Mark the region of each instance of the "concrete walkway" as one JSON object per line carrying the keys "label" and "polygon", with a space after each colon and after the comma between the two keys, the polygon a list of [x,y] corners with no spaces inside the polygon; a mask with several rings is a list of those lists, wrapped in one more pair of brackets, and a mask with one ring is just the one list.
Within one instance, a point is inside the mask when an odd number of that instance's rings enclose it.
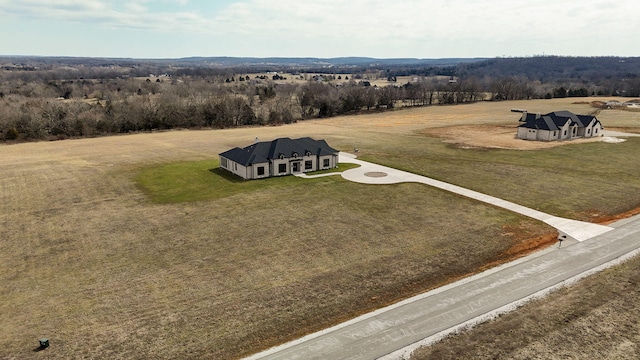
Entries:
{"label": "concrete walkway", "polygon": [[391,184],[407,182],[421,183],[448,191],[521,214],[541,221],[557,229],[560,234],[579,241],[583,241],[614,229],[606,226],[563,218],[551,215],[504,200],[454,185],[426,177],[357,159],[354,155],[341,152],[339,156],[339,162],[357,164],[361,167],[344,171],[341,176],[350,181],[367,184]]}
{"label": "concrete walkway", "polygon": [[634,133],[629,133],[614,131],[607,130],[603,130],[603,136],[608,137],[640,137],[640,134]]}

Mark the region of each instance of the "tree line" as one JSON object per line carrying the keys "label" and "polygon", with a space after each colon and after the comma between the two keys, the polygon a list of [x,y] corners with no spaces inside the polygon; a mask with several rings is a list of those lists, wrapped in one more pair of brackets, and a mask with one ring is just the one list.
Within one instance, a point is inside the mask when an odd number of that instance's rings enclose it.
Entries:
{"label": "tree line", "polygon": [[25,81],[20,79],[4,80],[0,86],[0,140],[11,141],[100,136],[111,134],[184,128],[225,128],[252,125],[279,125],[300,120],[391,109],[396,107],[459,103],[481,99],[481,87],[452,85],[446,80],[421,79],[404,85],[372,86],[369,81],[353,79],[337,85],[327,76],[328,81],[313,79],[299,83],[277,83],[269,79],[235,80],[231,83],[223,76],[213,78],[173,77],[165,76],[154,80],[137,78],[97,80],[93,79]]}
{"label": "tree line", "polygon": [[[71,64],[5,65],[0,73],[0,141],[23,141],[98,136],[121,133],[189,128],[225,128],[252,125],[271,125],[284,124],[307,119],[385,110],[403,107],[458,104],[489,100],[493,101],[580,96],[609,95],[640,96],[640,78],[632,73],[606,79],[594,76],[588,81],[582,78],[568,77],[549,81],[524,75],[489,74],[495,67],[494,60],[442,67],[397,66],[383,69],[369,68],[350,74],[336,72],[311,76],[289,69],[295,81],[287,81],[280,75],[256,76],[237,68],[206,68],[200,67],[171,69],[157,64],[143,65],[133,63],[121,64],[100,63],[92,66],[75,63]],[[405,82],[397,82],[402,75]],[[384,86],[372,85],[377,81]]]}

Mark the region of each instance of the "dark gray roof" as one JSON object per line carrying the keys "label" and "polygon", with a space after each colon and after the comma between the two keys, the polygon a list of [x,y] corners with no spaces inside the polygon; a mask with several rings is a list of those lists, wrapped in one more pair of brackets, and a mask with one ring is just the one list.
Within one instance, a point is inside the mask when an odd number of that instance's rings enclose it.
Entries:
{"label": "dark gray roof", "polygon": [[243,148],[234,148],[219,154],[219,155],[244,166],[256,163],[265,163],[272,159],[276,159],[282,156],[285,158],[291,158],[296,154],[300,157],[304,156],[307,152],[313,155],[321,156],[335,154],[339,152],[332,148],[323,140],[315,140],[309,137],[305,137],[300,139],[280,138],[267,142],[259,142]]}
{"label": "dark gray roof", "polygon": [[520,127],[535,129],[549,130],[553,131],[557,130],[565,125],[567,121],[571,121],[571,125],[576,124],[579,128],[588,126],[595,117],[590,115],[577,115],[565,110],[563,111],[557,111],[542,115],[538,114],[528,113],[523,114],[523,116],[520,121],[524,123]]}

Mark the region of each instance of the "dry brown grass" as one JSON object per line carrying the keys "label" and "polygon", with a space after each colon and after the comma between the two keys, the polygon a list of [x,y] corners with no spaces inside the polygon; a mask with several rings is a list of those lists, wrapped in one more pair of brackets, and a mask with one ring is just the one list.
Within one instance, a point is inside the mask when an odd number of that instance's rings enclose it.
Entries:
{"label": "dry brown grass", "polygon": [[[165,205],[152,204],[134,184],[133,177],[140,167],[175,161],[209,159],[231,147],[249,144],[257,137],[265,140],[281,136],[315,136],[345,150],[364,144],[375,151],[376,146],[402,146],[402,140],[424,127],[471,124],[474,120],[466,114],[478,110],[478,120],[501,125],[514,115],[502,115],[503,110],[524,105],[509,103],[485,103],[469,106],[415,109],[385,114],[397,125],[384,128],[384,114],[303,122],[289,126],[210,131],[181,131],[52,142],[28,143],[0,147],[0,329],[0,358],[146,358],[231,358],[270,346],[446,282],[508,257],[524,240],[550,232],[547,227],[503,211],[416,184],[379,187],[354,184],[331,178],[299,186],[293,191],[281,189],[240,194],[211,202]],[[51,339],[51,347],[43,353],[32,352],[43,335]],[[531,106],[548,106],[541,102],[526,102]]]}

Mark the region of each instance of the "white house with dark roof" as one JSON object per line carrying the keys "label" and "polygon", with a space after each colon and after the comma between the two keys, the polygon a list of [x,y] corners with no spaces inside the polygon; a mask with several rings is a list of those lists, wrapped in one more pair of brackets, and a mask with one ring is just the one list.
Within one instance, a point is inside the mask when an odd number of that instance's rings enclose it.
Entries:
{"label": "white house with dark roof", "polygon": [[245,179],[256,179],[322,170],[338,167],[338,151],[332,148],[323,140],[315,140],[308,137],[298,139],[280,138],[266,142],[258,142],[244,148],[234,148],[219,154],[221,168]]}
{"label": "white house with dark roof", "polygon": [[562,111],[552,112],[544,115],[538,114],[528,113],[524,111],[520,120],[522,124],[518,126],[517,133],[517,138],[528,140],[551,141],[578,138],[586,138],[602,136],[603,127],[599,120],[594,116],[588,115],[577,115],[567,111]]}

